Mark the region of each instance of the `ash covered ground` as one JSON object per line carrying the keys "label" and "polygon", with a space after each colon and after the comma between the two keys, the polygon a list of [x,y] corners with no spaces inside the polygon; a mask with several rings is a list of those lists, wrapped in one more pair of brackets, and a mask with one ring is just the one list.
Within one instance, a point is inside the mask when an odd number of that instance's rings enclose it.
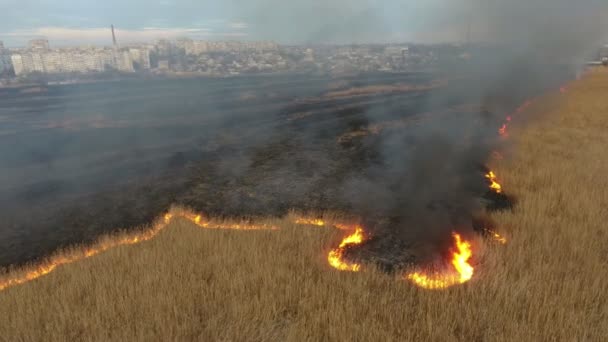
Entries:
{"label": "ash covered ground", "polygon": [[308,76],[272,76],[209,80],[166,80],[49,87],[37,94],[3,93],[0,104],[2,160],[0,245],[0,266],[29,262],[71,244],[93,242],[100,234],[149,223],[173,204],[181,204],[213,216],[246,217],[281,216],[291,209],[320,212],[327,210],[344,212],[364,219],[370,231],[387,237],[369,249],[401,250],[412,241],[428,241],[433,244],[455,225],[471,225],[471,212],[480,206],[479,201],[487,192],[487,184],[480,166],[499,143],[495,135],[503,117],[529,97],[550,88],[571,76],[560,68],[553,78],[543,78],[542,83],[523,82],[515,75],[506,88],[478,98],[485,84],[472,75],[447,76],[439,72],[363,75],[344,77]]}

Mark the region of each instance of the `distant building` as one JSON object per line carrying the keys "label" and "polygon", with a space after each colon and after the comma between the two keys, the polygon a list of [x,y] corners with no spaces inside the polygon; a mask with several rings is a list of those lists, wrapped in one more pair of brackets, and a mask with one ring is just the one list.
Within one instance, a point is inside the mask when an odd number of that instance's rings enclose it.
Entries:
{"label": "distant building", "polygon": [[314,50],[310,48],[307,48],[304,52],[304,56],[303,61],[312,63],[315,61]]}
{"label": "distant building", "polygon": [[161,40],[157,40],[155,44],[156,50],[158,54],[164,56],[169,55],[172,49],[172,45],[171,42],[165,39],[159,39]]}
{"label": "distant building", "polygon": [[169,61],[167,60],[159,60],[158,63],[158,69],[161,70],[169,70]]}
{"label": "distant building", "polygon": [[127,72],[135,72],[134,68],[133,61],[130,54],[129,55],[129,51],[119,50],[120,51],[115,51],[114,54],[115,68],[120,71]]}
{"label": "distant building", "polygon": [[193,42],[192,39],[188,38],[180,38],[176,40],[175,43],[176,48],[180,49],[185,51],[187,48],[188,45],[189,47],[192,43]]}
{"label": "distant building", "polygon": [[[18,53],[13,54],[10,59],[11,64],[16,76],[36,72],[53,74],[54,73],[80,73],[101,72],[110,69],[119,70],[125,72],[134,72],[133,60],[129,50],[82,48],[76,49],[59,49],[42,52],[35,51]],[[141,63],[145,63],[145,57],[148,57],[147,65],[149,66],[149,55],[145,53],[140,52],[138,56]]]}
{"label": "distant building", "polygon": [[235,52],[256,51],[260,52],[265,51],[277,51],[278,47],[277,43],[264,41],[260,42],[249,42],[227,41],[206,41],[185,39],[181,39],[176,42],[176,47],[183,48],[186,55],[199,55],[212,52]]}
{"label": "distant building", "polygon": [[12,64],[11,56],[7,54],[0,54],[0,75],[5,74],[9,72],[13,69]]}
{"label": "distant building", "polygon": [[16,75],[37,72],[44,73],[45,71],[44,65],[41,54],[37,53],[25,53],[23,54],[13,54],[11,57],[11,61]]}
{"label": "distant building", "polygon": [[134,66],[137,66],[137,69],[143,69],[147,70],[151,68],[150,51],[146,48],[129,48],[129,54]]}
{"label": "distant building", "polygon": [[36,51],[48,51],[50,48],[49,41],[46,39],[36,39],[28,41],[28,45],[29,49]]}
{"label": "distant building", "polygon": [[11,57],[11,61],[13,66],[15,75],[19,75],[29,72],[27,71],[26,70],[23,55],[19,54],[13,54]]}
{"label": "distant building", "polygon": [[0,41],[0,75],[5,74],[11,70],[12,70],[12,64],[11,57],[9,51],[5,49],[4,45],[2,41]]}

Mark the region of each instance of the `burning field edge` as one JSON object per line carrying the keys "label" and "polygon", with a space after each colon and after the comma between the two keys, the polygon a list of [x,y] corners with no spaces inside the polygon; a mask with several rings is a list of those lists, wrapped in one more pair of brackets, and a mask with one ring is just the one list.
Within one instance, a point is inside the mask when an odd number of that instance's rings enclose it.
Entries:
{"label": "burning field edge", "polygon": [[[185,219],[203,229],[238,230],[242,231],[261,230],[279,230],[279,226],[265,223],[259,224],[251,220],[220,220],[208,217],[202,213],[198,213],[186,208],[174,206],[166,213],[160,216],[150,227],[114,235],[104,236],[98,242],[88,246],[79,246],[58,252],[37,263],[16,269],[10,269],[0,276],[0,291],[29,282],[49,274],[61,266],[77,262],[119,246],[138,244],[152,239],[169,226],[174,219]],[[440,269],[425,270],[419,267],[414,270],[407,270],[403,277],[419,287],[427,289],[443,289],[469,281],[473,277],[474,269],[469,262],[473,254],[470,242],[465,240],[460,233],[454,231],[452,235],[454,240],[454,245],[450,250],[450,260]],[[278,218],[301,226],[330,227],[344,231],[345,235],[337,247],[331,248],[327,256],[327,261],[330,266],[340,271],[360,272],[365,266],[361,263],[348,260],[345,252],[369,240],[366,231],[357,220],[326,220],[321,217],[337,215],[322,215],[302,214],[292,211],[286,217]],[[502,189],[494,172],[489,170],[485,175],[489,185],[489,195],[502,196]],[[508,240],[490,228],[482,226],[477,231],[502,245]]]}
{"label": "burning field edge", "polygon": [[[279,230],[279,226],[266,223],[258,224],[254,220],[222,219],[211,218],[202,213],[196,213],[188,208],[174,206],[167,212],[163,214],[150,226],[145,228],[103,237],[96,243],[89,246],[76,246],[56,253],[36,263],[17,268],[7,269],[0,276],[0,291],[29,282],[52,272],[62,265],[70,264],[96,255],[118,246],[133,245],[153,239],[176,219],[185,219],[203,229],[240,230]],[[452,233],[452,244],[445,259],[431,265],[421,265],[414,263],[399,267],[399,278],[408,280],[419,287],[432,290],[443,289],[464,283],[472,279],[476,269],[471,262],[474,252],[469,237],[455,229]],[[304,215],[293,210],[285,217],[276,219],[302,226],[331,227],[345,232],[339,244],[330,249],[326,258],[329,265],[335,269],[342,271],[357,272],[362,271],[366,265],[366,261],[350,260],[348,256],[349,251],[372,239],[357,218],[345,221],[325,220],[320,218],[333,215],[313,214]],[[488,185],[488,191],[484,197],[486,211],[513,209],[513,199],[506,195],[496,173],[492,170],[482,166],[483,175]],[[492,223],[483,219],[476,222],[474,217],[473,231],[498,244],[507,244],[507,239],[495,230]],[[525,102],[512,113],[506,116],[503,124],[496,130],[501,139],[508,139],[510,125],[514,117],[523,113],[536,101],[532,99]],[[494,151],[490,157],[496,160],[504,159],[501,151]],[[567,93],[567,86],[561,86],[558,91],[562,94]]]}

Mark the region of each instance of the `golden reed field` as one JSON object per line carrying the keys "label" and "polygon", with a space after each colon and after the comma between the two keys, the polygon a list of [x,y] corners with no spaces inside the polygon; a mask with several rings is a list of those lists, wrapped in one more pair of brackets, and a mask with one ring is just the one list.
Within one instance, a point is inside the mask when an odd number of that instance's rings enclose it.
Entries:
{"label": "golden reed field", "polygon": [[[163,217],[155,227],[142,235],[107,236],[96,247],[61,252],[46,264],[6,271],[0,277],[0,316],[0,341],[148,341],[152,340],[253,341],[608,341],[608,151],[608,69],[596,70],[568,85],[563,93],[555,92],[536,99],[508,128],[514,147],[503,153],[504,159],[490,161],[505,191],[518,199],[514,211],[494,214],[497,230],[509,240],[506,245],[479,238],[472,241],[474,276],[469,282],[442,290],[426,290],[415,286],[401,275],[388,275],[365,267],[359,272],[341,272],[328,266],[327,255],[345,236],[343,229],[297,224],[293,216],[236,228],[281,228],[277,229],[200,229],[225,226],[234,228],[237,222],[206,222],[180,209],[174,209],[165,228]],[[529,113],[536,118],[517,127]],[[327,215],[325,221],[340,221]]]}

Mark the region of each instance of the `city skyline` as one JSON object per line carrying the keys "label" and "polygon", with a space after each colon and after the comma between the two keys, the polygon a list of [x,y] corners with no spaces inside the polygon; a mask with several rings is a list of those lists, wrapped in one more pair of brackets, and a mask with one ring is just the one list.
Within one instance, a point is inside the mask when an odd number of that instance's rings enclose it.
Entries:
{"label": "city skyline", "polygon": [[[243,74],[303,72],[313,72],[337,74],[352,72],[356,70],[364,72],[388,72],[415,68],[416,69],[430,67],[435,61],[435,55],[432,47],[416,47],[410,51],[409,44],[371,45],[326,45],[322,46],[280,45],[272,41],[216,41],[187,39],[169,40],[159,40],[151,44],[132,45],[94,46],[84,46],[69,48],[56,48],[46,39],[29,40],[27,47],[16,49],[3,49],[0,43],[0,79],[0,85],[29,80],[28,75],[36,77],[47,75],[55,80],[87,75],[92,77],[108,72],[137,73],[163,75],[210,76],[231,76]],[[112,38],[112,30],[108,29],[107,35]]]}

